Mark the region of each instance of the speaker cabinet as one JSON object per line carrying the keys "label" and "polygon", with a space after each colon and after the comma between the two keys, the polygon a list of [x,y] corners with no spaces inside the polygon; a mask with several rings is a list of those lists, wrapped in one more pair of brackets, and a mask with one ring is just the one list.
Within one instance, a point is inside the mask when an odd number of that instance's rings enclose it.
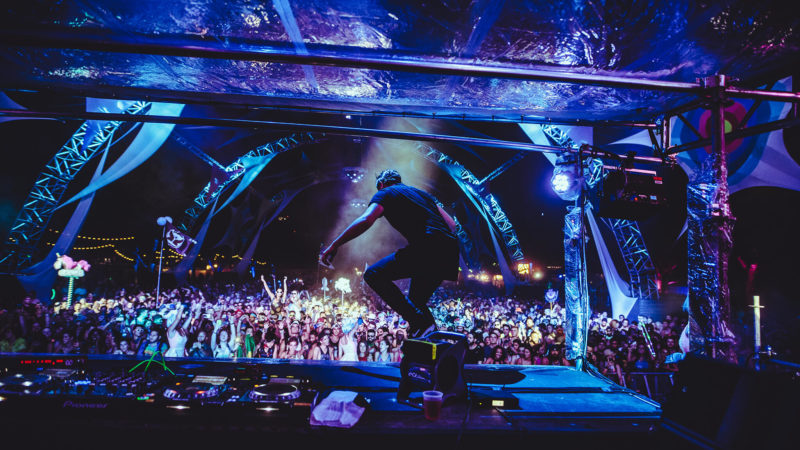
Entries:
{"label": "speaker cabinet", "polygon": [[464,334],[449,332],[437,331],[419,339],[407,339],[403,345],[403,358],[400,365],[401,373],[401,380],[398,391],[398,401],[411,402],[411,393],[429,390],[436,390],[441,391],[445,402],[451,398],[466,398],[466,384],[463,378],[464,357],[466,352],[466,339]]}
{"label": "speaker cabinet", "polygon": [[719,361],[702,358],[689,354],[679,365],[674,389],[662,406],[664,419],[677,424],[701,436],[715,445],[725,448],[784,448],[787,444],[800,445],[800,392],[798,381],[786,374],[752,370]]}

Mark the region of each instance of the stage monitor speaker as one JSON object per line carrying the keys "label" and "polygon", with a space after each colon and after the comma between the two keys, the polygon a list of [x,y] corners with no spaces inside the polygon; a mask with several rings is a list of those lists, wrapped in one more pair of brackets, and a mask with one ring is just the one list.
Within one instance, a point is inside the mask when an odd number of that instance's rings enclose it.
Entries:
{"label": "stage monitor speaker", "polygon": [[793,380],[785,374],[759,372],[723,362],[699,357],[689,354],[679,365],[674,388],[662,406],[665,424],[677,424],[676,429],[688,430],[711,445],[726,448],[782,448],[789,442],[800,443],[800,391],[797,380]]}
{"label": "stage monitor speaker", "polygon": [[590,198],[597,215],[603,217],[638,220],[650,217],[666,205],[664,180],[654,172],[635,169],[622,169],[610,167],[604,167],[601,179]]}
{"label": "stage monitor speaker", "polygon": [[459,333],[440,331],[435,331],[419,339],[407,339],[403,344],[403,358],[400,365],[401,373],[401,379],[398,391],[398,401],[411,402],[411,393],[432,390],[442,391],[444,402],[451,398],[466,398],[466,384],[463,377],[464,358],[467,346],[465,335]]}

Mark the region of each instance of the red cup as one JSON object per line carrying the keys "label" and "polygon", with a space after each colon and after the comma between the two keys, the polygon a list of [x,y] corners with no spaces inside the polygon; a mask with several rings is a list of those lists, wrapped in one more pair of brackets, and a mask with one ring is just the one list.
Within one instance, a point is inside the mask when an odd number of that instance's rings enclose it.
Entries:
{"label": "red cup", "polygon": [[438,420],[441,412],[443,401],[443,393],[439,391],[423,391],[423,406],[426,420],[434,421]]}

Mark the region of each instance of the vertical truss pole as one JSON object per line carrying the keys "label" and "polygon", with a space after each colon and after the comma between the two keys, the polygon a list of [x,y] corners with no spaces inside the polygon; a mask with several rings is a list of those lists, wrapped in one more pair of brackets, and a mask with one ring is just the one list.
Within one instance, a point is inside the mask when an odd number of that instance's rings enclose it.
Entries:
{"label": "vertical truss pole", "polygon": [[732,244],[732,230],[734,219],[730,211],[725,144],[724,115],[724,93],[727,80],[723,74],[704,79],[711,100],[709,106],[711,111],[712,129],[711,135],[712,153],[696,178],[690,182],[688,190],[689,223],[688,227],[690,331],[690,349],[703,352],[711,358],[731,361],[735,359],[732,346],[735,337],[729,328],[730,310],[730,299],[728,281],[728,259]]}

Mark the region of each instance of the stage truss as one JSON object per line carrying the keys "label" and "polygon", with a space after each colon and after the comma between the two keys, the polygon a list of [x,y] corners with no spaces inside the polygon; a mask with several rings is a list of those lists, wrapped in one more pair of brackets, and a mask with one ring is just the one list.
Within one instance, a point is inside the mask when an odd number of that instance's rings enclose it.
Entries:
{"label": "stage truss", "polygon": [[222,170],[226,175],[225,179],[214,186],[214,180],[209,181],[195,198],[192,205],[184,211],[183,217],[177,222],[180,229],[189,232],[202,214],[234,180],[238,179],[244,172],[243,158],[264,156],[272,154],[278,154],[318,141],[325,136],[319,133],[296,133],[271,142],[267,143],[247,152]]}
{"label": "stage truss", "polygon": [[[45,166],[38,176],[10,230],[5,247],[5,255],[0,262],[5,267],[14,271],[22,269],[32,264],[47,226],[69,184],[86,164],[104,145],[108,144],[124,121],[108,121],[101,129],[96,132],[88,144],[83,145],[90,122],[86,120]],[[134,115],[143,114],[149,106],[150,102],[136,101],[125,110],[123,114]]]}

